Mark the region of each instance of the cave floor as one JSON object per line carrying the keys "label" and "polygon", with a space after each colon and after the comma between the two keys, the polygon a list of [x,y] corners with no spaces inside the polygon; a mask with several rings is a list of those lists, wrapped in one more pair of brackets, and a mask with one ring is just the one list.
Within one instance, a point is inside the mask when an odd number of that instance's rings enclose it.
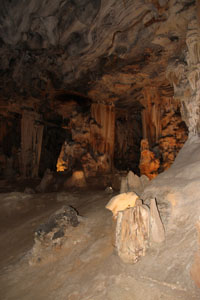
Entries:
{"label": "cave floor", "polygon": [[[6,300],[52,299],[86,300],[108,299],[113,300],[149,300],[164,299],[168,300],[183,299],[199,299],[199,292],[195,289],[188,289],[183,282],[178,281],[180,271],[177,264],[177,271],[170,271],[170,265],[166,266],[165,255],[170,256],[170,251],[174,251],[173,248],[163,246],[148,251],[147,255],[141,261],[134,265],[126,265],[118,257],[114,248],[114,229],[111,212],[105,209],[105,205],[113,195],[108,194],[103,190],[88,190],[75,190],[68,192],[49,193],[28,195],[18,192],[1,193],[0,259],[1,270],[0,275],[0,298]],[[79,225],[69,235],[69,239],[62,248],[46,254],[41,262],[30,265],[31,250],[34,242],[34,230],[56,210],[64,205],[70,205],[77,209],[82,218]]]}

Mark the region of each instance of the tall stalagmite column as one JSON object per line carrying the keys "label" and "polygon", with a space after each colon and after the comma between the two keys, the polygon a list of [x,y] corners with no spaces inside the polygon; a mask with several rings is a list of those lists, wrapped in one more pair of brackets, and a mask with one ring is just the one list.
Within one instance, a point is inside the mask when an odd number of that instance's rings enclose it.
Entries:
{"label": "tall stalagmite column", "polygon": [[40,116],[36,113],[31,111],[27,111],[25,109],[22,115],[21,126],[21,164],[20,162],[21,168],[21,175],[24,177],[37,177],[38,175],[40,158],[41,152],[43,133],[43,128],[44,128],[43,124],[41,124],[40,120]]}
{"label": "tall stalagmite column", "polygon": [[112,105],[108,105],[96,103],[91,104],[91,117],[92,117],[94,121],[91,125],[91,145],[94,152],[100,152],[98,153],[107,155],[107,159],[109,160],[109,164],[110,168],[111,169],[113,165],[114,147],[115,129],[115,107]]}

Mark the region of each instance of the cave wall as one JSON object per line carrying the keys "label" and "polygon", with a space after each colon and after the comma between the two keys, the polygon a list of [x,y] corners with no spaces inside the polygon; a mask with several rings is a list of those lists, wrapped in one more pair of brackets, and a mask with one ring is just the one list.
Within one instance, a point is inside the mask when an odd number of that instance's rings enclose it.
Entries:
{"label": "cave wall", "polygon": [[200,28],[199,23],[195,16],[193,16],[188,24],[188,27],[186,37],[186,41],[187,47],[180,58],[173,59],[169,65],[167,71],[167,75],[168,79],[173,83],[174,89],[175,97],[181,101],[181,111],[182,117],[188,127],[189,131],[191,135],[199,135],[200,131],[200,71]]}

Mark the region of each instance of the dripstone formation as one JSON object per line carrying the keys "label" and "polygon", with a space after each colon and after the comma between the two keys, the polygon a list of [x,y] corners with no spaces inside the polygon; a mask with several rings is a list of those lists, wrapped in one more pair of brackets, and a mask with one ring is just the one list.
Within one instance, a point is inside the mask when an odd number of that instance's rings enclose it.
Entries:
{"label": "dripstone formation", "polygon": [[[2,0],[0,6],[1,10],[0,17],[0,122],[1,129],[0,166],[1,176],[8,177],[19,176],[36,178],[43,175],[46,170],[72,172],[82,169],[86,178],[119,170],[132,170],[139,175],[140,145],[142,139],[147,139],[151,151],[159,161],[159,167],[151,173],[150,161],[146,163],[146,174],[151,178],[169,167],[187,138],[188,128],[193,132],[198,131],[194,118],[198,118],[198,110],[196,106],[198,95],[194,93],[198,76],[198,59],[194,58],[192,51],[199,51],[195,45],[198,34],[198,20],[196,16],[196,1],[179,1],[152,1],[148,0],[126,1],[89,1],[42,1],[33,0],[28,3],[17,1],[8,1]],[[176,100],[173,98],[175,90]]]}

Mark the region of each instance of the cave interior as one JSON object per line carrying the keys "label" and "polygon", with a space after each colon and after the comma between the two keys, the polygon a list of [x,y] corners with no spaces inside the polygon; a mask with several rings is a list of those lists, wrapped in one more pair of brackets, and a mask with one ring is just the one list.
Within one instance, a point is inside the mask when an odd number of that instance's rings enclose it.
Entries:
{"label": "cave interior", "polygon": [[[183,207],[189,212],[195,210],[192,223],[187,218],[183,232],[192,232],[193,240],[196,232],[200,233],[200,226],[195,225],[200,214],[200,206],[195,202],[190,203],[191,182],[198,184],[198,172],[194,174],[193,166],[200,165],[200,161],[190,162],[194,154],[179,157],[179,153],[189,153],[189,146],[194,147],[199,142],[200,125],[200,1],[182,0],[60,0],[22,1],[16,0],[0,0],[0,199],[2,228],[12,232],[14,224],[24,224],[33,218],[32,213],[36,206],[43,207],[37,214],[42,216],[36,223],[44,219],[44,213],[52,214],[52,209],[60,207],[67,198],[53,203],[50,199],[58,199],[59,195],[76,195],[83,196],[92,191],[92,195],[106,193],[106,201],[121,191],[123,180],[131,170],[138,179],[144,174],[149,186],[138,194],[144,203],[149,204],[149,195],[156,198],[158,209],[167,235],[173,227],[175,215],[182,223]],[[4,291],[6,299],[63,299],[65,295],[69,295],[67,299],[132,299],[125,294],[101,294],[103,298],[98,297],[98,287],[95,295],[85,293],[81,289],[74,295],[70,289],[56,298],[56,289],[53,298],[47,292],[38,296],[32,291],[28,298],[14,286],[13,292]],[[189,279],[189,272],[178,279],[184,285],[189,280],[185,291],[177,288],[177,293],[185,293],[182,299],[198,299],[196,287],[200,287],[200,255],[198,251]],[[0,257],[5,265],[13,264],[22,251],[31,245],[31,238],[18,247],[17,253],[8,252],[12,259],[3,259],[5,252]],[[152,294],[150,300],[162,295],[163,291],[157,288],[157,294]],[[195,246],[193,246],[189,257],[192,264]],[[30,228],[15,236],[30,234]],[[80,208],[84,207],[84,201],[75,204]],[[186,205],[183,199],[185,194],[189,198]],[[144,299],[145,293],[139,295],[137,299]],[[94,200],[93,206],[99,205],[94,195]],[[89,209],[91,203],[86,201],[85,207]],[[11,249],[19,242],[13,240]],[[182,185],[177,180],[183,175]],[[167,293],[166,300],[174,298]],[[170,211],[164,209],[170,203]],[[23,195],[34,198],[28,200]],[[189,245],[187,240],[184,245]]]}

